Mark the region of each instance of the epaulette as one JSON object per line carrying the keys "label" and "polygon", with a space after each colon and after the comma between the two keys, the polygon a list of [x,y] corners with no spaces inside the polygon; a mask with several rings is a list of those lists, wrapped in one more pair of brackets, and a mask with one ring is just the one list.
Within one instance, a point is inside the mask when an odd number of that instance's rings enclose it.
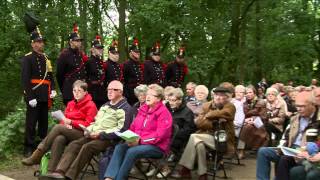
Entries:
{"label": "epaulette", "polygon": [[30,53],[25,54],[25,56],[31,55],[32,53],[33,52],[28,52]]}

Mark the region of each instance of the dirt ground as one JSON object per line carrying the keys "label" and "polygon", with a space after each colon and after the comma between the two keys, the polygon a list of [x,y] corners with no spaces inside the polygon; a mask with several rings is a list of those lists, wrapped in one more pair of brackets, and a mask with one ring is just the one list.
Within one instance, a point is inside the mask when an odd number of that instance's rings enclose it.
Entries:
{"label": "dirt ground", "polygon": [[[256,161],[255,157],[249,157],[240,161],[242,165],[229,164],[230,161],[228,160],[225,161],[225,167],[228,179],[233,180],[254,180],[255,178]],[[34,171],[38,169],[38,166],[27,167],[23,166],[19,166],[19,167],[10,170],[0,171],[0,180],[6,180],[6,178],[2,177],[1,176],[2,175],[9,177],[16,180],[37,180],[37,178],[33,176]],[[84,179],[87,180],[96,180],[98,176],[92,175],[86,175]],[[223,179],[223,173],[220,169],[217,174],[219,177],[215,179]],[[195,170],[193,173],[193,179],[197,179],[196,172]],[[236,163],[235,159],[234,161],[233,159],[232,163]],[[209,179],[213,179],[213,177],[209,177]]]}

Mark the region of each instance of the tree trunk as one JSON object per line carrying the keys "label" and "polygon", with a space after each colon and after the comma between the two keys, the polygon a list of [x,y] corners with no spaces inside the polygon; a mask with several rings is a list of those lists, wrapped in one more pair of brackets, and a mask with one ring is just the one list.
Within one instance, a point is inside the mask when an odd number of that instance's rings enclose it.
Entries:
{"label": "tree trunk", "polygon": [[88,16],[87,15],[88,0],[81,0],[79,4],[80,16],[80,22],[79,26],[80,30],[79,31],[80,35],[83,39],[82,47],[85,52],[87,48],[87,34],[88,30],[87,25],[88,20],[87,19]]}
{"label": "tree trunk", "polygon": [[126,16],[125,12],[127,7],[127,1],[125,0],[118,0],[119,4],[118,8],[119,16],[119,45],[120,57],[120,61],[122,62],[126,60],[126,54],[127,56],[126,49],[126,35],[125,22]]}
{"label": "tree trunk", "polygon": [[261,38],[261,31],[262,31],[260,19],[260,1],[257,1],[256,4],[255,15],[256,13],[255,26],[255,42],[254,40],[255,48],[255,67],[256,77],[255,81],[257,81],[261,79],[263,75],[261,67],[262,61],[261,63],[262,59]]}

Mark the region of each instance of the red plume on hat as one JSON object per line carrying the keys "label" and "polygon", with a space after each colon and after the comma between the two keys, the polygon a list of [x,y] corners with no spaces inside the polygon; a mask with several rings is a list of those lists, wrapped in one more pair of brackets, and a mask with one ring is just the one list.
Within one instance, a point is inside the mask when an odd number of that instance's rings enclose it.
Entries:
{"label": "red plume on hat", "polygon": [[96,35],[96,40],[100,42],[101,44],[101,36],[97,34]]}
{"label": "red plume on hat", "polygon": [[137,38],[134,38],[133,44],[136,46],[138,46],[139,42]]}
{"label": "red plume on hat", "polygon": [[152,48],[152,53],[155,55],[160,55],[160,43],[161,42],[157,41]]}
{"label": "red plume on hat", "polygon": [[109,48],[109,51],[114,52],[118,52],[118,41],[114,39],[113,40]]}
{"label": "red plume on hat", "polygon": [[73,26],[73,32],[78,33],[78,28],[79,30],[77,23],[74,23]]}
{"label": "red plume on hat", "polygon": [[185,54],[185,46],[183,45],[181,45],[178,51],[177,56],[181,58],[184,58]]}

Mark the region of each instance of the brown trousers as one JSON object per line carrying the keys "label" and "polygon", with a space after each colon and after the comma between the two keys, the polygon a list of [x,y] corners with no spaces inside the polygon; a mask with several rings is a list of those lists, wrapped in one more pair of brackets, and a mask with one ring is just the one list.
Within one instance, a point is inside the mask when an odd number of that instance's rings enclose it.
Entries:
{"label": "brown trousers", "polygon": [[63,153],[65,146],[72,141],[73,141],[82,137],[83,137],[83,132],[77,129],[69,129],[63,125],[58,124],[53,127],[53,128],[50,132],[45,138],[38,146],[37,148],[41,150],[42,152],[46,152],[51,149],[51,158],[48,165],[48,171],[55,171],[57,165]]}
{"label": "brown trousers", "polygon": [[95,139],[85,138],[87,137],[83,137],[79,139],[75,141],[74,141],[68,145],[57,167],[57,171],[61,171],[65,173],[65,176],[72,179],[76,179],[81,171],[87,163],[89,163],[93,156],[98,154],[101,152],[105,151],[106,149],[110,144],[110,142],[106,140]]}

